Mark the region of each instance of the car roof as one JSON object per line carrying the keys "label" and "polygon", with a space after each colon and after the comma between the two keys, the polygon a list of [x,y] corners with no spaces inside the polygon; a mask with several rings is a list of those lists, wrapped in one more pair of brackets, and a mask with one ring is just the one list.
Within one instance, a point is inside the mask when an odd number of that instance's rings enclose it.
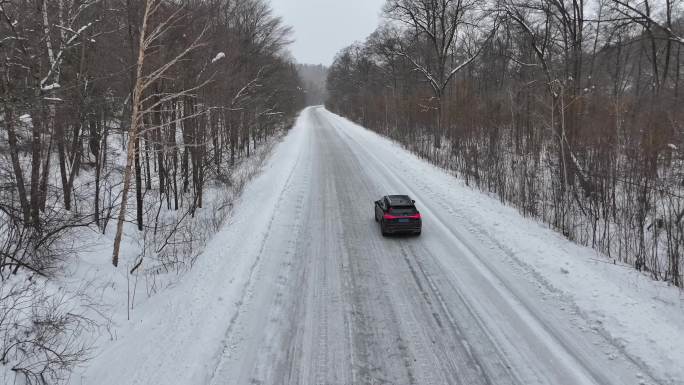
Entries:
{"label": "car roof", "polygon": [[414,203],[410,197],[406,195],[388,195],[387,197],[390,205],[393,206],[412,206],[415,204]]}

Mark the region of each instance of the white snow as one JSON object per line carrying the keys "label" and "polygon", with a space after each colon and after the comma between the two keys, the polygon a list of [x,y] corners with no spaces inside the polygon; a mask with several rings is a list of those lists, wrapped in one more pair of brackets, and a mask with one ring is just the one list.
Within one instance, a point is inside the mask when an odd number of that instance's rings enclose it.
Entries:
{"label": "white snow", "polygon": [[61,87],[60,84],[56,83],[54,83],[44,86],[41,87],[42,91],[46,91],[45,92],[57,89]]}
{"label": "white snow", "polygon": [[550,295],[569,299],[577,314],[595,323],[596,331],[613,341],[636,359],[643,362],[668,383],[681,384],[684,376],[684,292],[661,282],[656,282],[631,267],[618,264],[589,248],[576,245],[536,221],[523,217],[513,208],[505,206],[497,199],[465,186],[462,182],[404,150],[401,146],[335,115],[332,116],[361,139],[358,143],[374,152],[389,167],[400,171],[415,189],[429,196],[445,197],[454,204],[441,212],[450,221],[462,224],[464,230],[483,248],[491,247],[505,250],[510,263],[529,273],[529,279],[541,281]]}
{"label": "white snow", "polygon": [[[568,369],[578,383],[592,383],[588,378],[628,379],[633,383],[651,383],[652,378],[667,384],[681,384],[684,376],[684,295],[680,290],[652,280],[627,266],[619,265],[588,248],[577,246],[535,221],[526,218],[494,198],[465,186],[460,180],[409,153],[399,145],[320,108],[309,108],[303,112],[295,127],[276,148],[263,173],[247,186],[229,223],[213,239],[194,267],[177,285],[153,297],[131,314],[131,321],[115,325],[112,341],[103,341],[98,356],[72,380],[72,384],[120,385],[205,384],[216,374],[225,375],[214,383],[232,382],[232,368],[242,363],[266,373],[276,357],[262,356],[259,344],[265,340],[279,347],[277,323],[271,322],[270,295],[275,293],[285,253],[295,260],[301,257],[283,246],[302,240],[306,246],[321,239],[296,239],[299,233],[286,227],[288,218],[311,202],[332,208],[325,196],[312,196],[317,181],[312,170],[331,156],[324,148],[315,158],[314,135],[325,128],[334,139],[331,149],[348,148],[339,167],[361,164],[361,174],[349,176],[414,196],[425,220],[423,236],[411,244],[419,250],[414,259],[433,257],[442,279],[460,288],[459,294],[490,337],[522,377],[543,379],[544,368],[559,365],[558,377]],[[301,222],[306,227],[327,226],[323,236],[332,244],[313,260],[325,260],[327,253],[353,253],[345,249],[366,248],[363,244],[342,244],[340,239],[349,230],[336,220],[331,223],[318,212],[310,212],[315,223]],[[347,315],[349,304],[325,301],[344,301],[324,286],[309,293],[298,293],[313,304],[327,304]],[[401,309],[410,314],[408,306],[419,297],[409,297],[396,311],[402,327],[414,326],[416,335],[404,342],[419,344],[426,331],[412,317],[402,318]],[[383,240],[371,232],[357,241],[373,242],[379,262],[394,256],[384,248],[404,241]],[[390,298],[405,298],[406,283],[385,277]],[[322,267],[314,265],[296,273],[305,279]],[[314,356],[316,363],[300,361],[298,365],[336,365]],[[547,355],[549,362],[526,362],[527,358]],[[612,373],[643,366],[645,373]],[[348,344],[326,335],[325,340],[343,347]],[[368,218],[353,218],[370,227],[372,212]],[[457,305],[444,293],[444,307]],[[243,301],[247,292],[255,300],[248,307]],[[352,365],[363,365],[363,357],[353,357]],[[244,364],[240,374],[253,374]],[[359,207],[371,207],[369,201],[358,202]],[[373,330],[381,330],[387,325],[372,325]],[[417,371],[428,376],[429,366]],[[468,331],[477,325],[460,325]],[[125,274],[111,270],[102,274]],[[447,283],[428,281],[435,286]]]}
{"label": "white snow", "polygon": [[[105,347],[83,372],[73,376],[72,384],[126,385],[143,384],[190,384],[205,383],[196,379],[206,377],[222,348],[221,341],[229,322],[240,308],[241,292],[253,273],[254,260],[266,233],[267,225],[278,202],[278,198],[297,159],[298,152],[306,138],[301,126],[307,124],[306,120],[301,120],[298,127],[293,128],[284,143],[279,144],[263,174],[247,186],[227,226],[212,240],[194,267],[178,285],[158,294],[131,313],[131,321],[118,326],[114,341],[106,342]],[[118,294],[125,296],[125,291]]]}
{"label": "white snow", "polygon": [[224,52],[219,52],[211,61],[211,63],[214,63],[222,59],[226,56]]}

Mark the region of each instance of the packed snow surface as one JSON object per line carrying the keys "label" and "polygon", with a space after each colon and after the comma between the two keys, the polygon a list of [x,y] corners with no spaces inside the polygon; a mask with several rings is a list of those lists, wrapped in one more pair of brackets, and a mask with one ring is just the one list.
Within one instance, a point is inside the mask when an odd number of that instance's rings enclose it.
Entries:
{"label": "packed snow surface", "polygon": [[[261,384],[684,384],[684,300],[680,292],[572,243],[494,199],[463,185],[459,180],[408,153],[398,145],[319,107],[306,109],[284,141],[277,146],[262,175],[248,185],[232,217],[181,283],[150,299],[144,308],[134,311],[131,322],[120,326],[115,341],[105,344],[97,358],[72,380],[74,384],[120,385]],[[386,194],[410,194],[416,201],[424,222],[422,237],[382,237],[373,215],[373,201]]]}

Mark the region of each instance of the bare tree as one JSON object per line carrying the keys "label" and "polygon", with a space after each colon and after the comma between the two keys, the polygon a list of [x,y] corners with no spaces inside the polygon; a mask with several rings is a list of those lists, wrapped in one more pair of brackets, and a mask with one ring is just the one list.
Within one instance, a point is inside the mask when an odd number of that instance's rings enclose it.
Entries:
{"label": "bare tree", "polygon": [[[145,100],[144,96],[147,91],[174,66],[191,52],[202,46],[201,40],[204,34],[204,30],[181,52],[174,57],[148,72],[144,72],[145,60],[149,51],[153,46],[176,21],[182,10],[181,6],[171,12],[171,14],[155,25],[150,25],[151,21],[160,13],[163,8],[164,3],[157,0],[146,0],[143,14],[136,67],[135,82],[133,90],[131,120],[129,128],[129,137],[123,182],[122,197],[113,249],[112,261],[114,266],[118,265],[119,250],[123,232],[127,201],[133,165],[139,150],[139,136],[144,114],[151,112],[162,103],[179,98],[200,88],[205,84],[200,84],[190,88],[161,97],[152,96],[148,97],[155,100],[148,108],[144,107]],[[138,194],[138,207],[141,207],[141,196]],[[139,219],[142,212],[138,212]]]}
{"label": "bare tree", "polygon": [[[476,7],[478,1],[466,0],[446,0],[442,1],[420,0],[388,0],[385,6],[385,13],[390,19],[398,21],[408,26],[416,39],[424,39],[426,43],[426,49],[423,53],[422,58],[416,57],[399,46],[395,48],[395,52],[404,57],[424,76],[431,88],[436,99],[437,121],[436,128],[434,132],[434,147],[441,147],[443,112],[443,96],[447,86],[455,75],[473,61],[479,54],[484,46],[484,42],[472,42],[474,46],[469,48],[467,38],[476,39],[474,32],[478,31],[481,20],[483,16]],[[463,51],[466,56],[463,60],[454,60],[455,51]],[[495,32],[496,20],[490,34]]]}
{"label": "bare tree", "polygon": [[[174,1],[165,0],[125,1],[77,0],[47,1],[0,0],[0,150],[0,212],[0,291],[7,282],[20,282],[26,278],[41,283],[56,279],[75,252],[69,241],[82,227],[103,233],[116,232],[111,262],[117,265],[131,194],[135,195],[135,216],[139,230],[131,235],[140,246],[139,254],[127,255],[127,262],[138,255],[132,274],[158,275],[168,271],[184,271],[190,267],[211,234],[230,211],[225,209],[240,191],[246,180],[234,172],[236,166],[249,162],[250,176],[274,141],[268,140],[287,129],[304,103],[303,86],[284,49],[290,41],[290,31],[263,0]],[[25,362],[36,363],[44,352],[27,344],[0,345],[0,355],[16,357],[18,348],[27,354]],[[52,368],[17,366],[17,374],[25,382],[35,381],[34,368],[47,375]],[[56,378],[69,371],[78,360],[54,358],[49,364],[62,365]],[[205,201],[207,185],[226,193]],[[9,327],[1,339],[7,342],[22,332]],[[55,339],[56,347],[66,348],[65,341]],[[11,300],[0,296],[0,309]],[[117,220],[115,229],[108,225],[113,217]],[[211,217],[211,226],[202,225]]]}

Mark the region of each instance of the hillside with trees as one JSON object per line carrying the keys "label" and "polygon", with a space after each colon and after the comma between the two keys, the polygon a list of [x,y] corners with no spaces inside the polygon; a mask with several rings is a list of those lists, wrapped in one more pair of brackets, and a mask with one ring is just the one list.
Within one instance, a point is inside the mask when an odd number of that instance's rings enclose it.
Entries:
{"label": "hillside with trees", "polygon": [[88,345],[78,338],[97,326],[87,314],[94,306],[75,305],[62,290],[60,280],[65,270],[76,265],[73,236],[97,238],[98,232],[113,240],[105,257],[115,266],[120,265],[121,244],[130,245],[123,270],[141,277],[183,272],[190,267],[210,229],[218,230],[233,197],[221,197],[216,191],[238,191],[245,178],[233,172],[289,127],[305,101],[296,67],[283,52],[290,41],[290,28],[273,14],[268,3],[262,0],[169,1],[79,0],[0,0],[0,281],[0,366],[30,384],[56,383],[68,377],[70,369],[89,357]]}

